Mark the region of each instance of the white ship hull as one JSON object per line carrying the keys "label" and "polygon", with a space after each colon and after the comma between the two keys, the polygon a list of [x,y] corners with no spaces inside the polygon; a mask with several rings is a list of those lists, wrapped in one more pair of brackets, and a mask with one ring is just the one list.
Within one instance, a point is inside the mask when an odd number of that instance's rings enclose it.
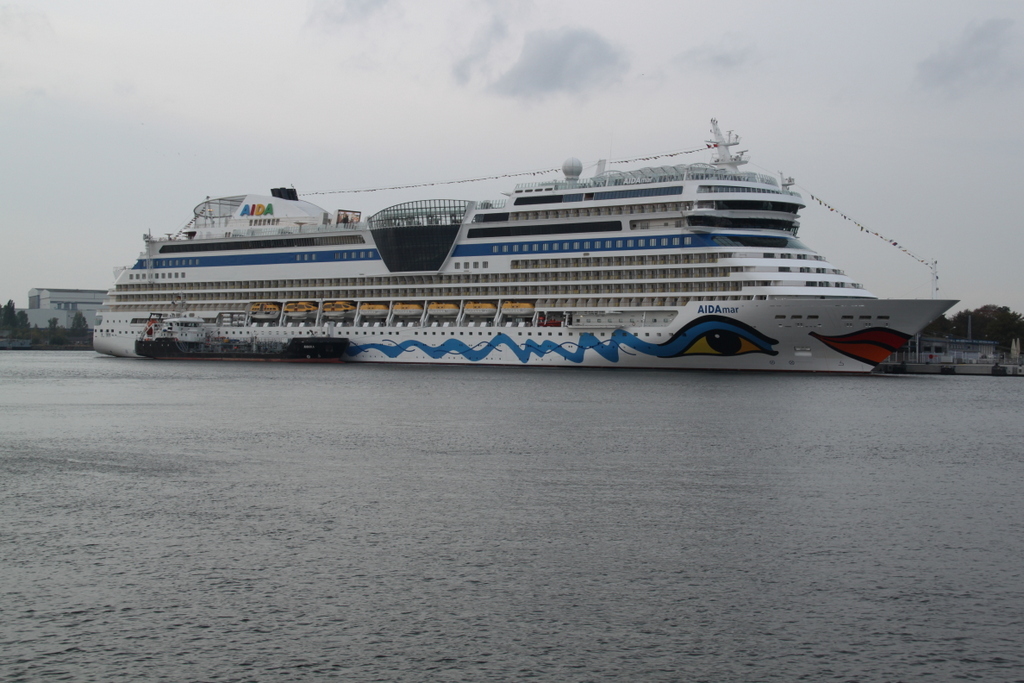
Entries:
{"label": "white ship hull", "polygon": [[[329,323],[319,326],[274,328],[225,326],[215,329],[218,336],[231,337],[273,333],[285,339],[295,336],[320,336],[348,338],[349,346],[345,359],[350,362],[469,365],[604,367],[822,372],[868,372],[893,351],[914,333],[955,303],[947,300],[782,300],[742,302],[737,305],[691,304],[679,309],[672,325],[624,326],[597,321],[621,316],[594,312],[575,325],[542,327],[514,324],[495,326],[387,326],[371,322],[355,327]],[[134,342],[145,326],[139,324],[94,340],[96,350],[112,356],[135,357]]]}

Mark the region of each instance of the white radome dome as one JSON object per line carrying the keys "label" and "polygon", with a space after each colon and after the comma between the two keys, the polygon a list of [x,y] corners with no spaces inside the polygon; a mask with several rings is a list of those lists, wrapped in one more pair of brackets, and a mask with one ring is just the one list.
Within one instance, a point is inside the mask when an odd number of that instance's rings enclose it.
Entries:
{"label": "white radome dome", "polygon": [[577,158],[573,157],[568,159],[563,163],[562,170],[567,180],[577,180],[580,176],[583,170],[583,166],[581,161]]}

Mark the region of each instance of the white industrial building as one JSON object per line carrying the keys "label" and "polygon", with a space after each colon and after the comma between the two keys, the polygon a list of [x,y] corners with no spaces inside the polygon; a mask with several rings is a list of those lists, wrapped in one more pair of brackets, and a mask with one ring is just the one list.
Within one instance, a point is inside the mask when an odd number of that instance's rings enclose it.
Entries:
{"label": "white industrial building", "polygon": [[28,309],[24,309],[28,316],[29,325],[32,327],[47,328],[51,318],[57,318],[59,326],[70,328],[76,312],[82,312],[91,331],[95,327],[96,314],[107,294],[106,290],[60,289],[48,288],[34,288],[29,290],[28,298],[29,304]]}

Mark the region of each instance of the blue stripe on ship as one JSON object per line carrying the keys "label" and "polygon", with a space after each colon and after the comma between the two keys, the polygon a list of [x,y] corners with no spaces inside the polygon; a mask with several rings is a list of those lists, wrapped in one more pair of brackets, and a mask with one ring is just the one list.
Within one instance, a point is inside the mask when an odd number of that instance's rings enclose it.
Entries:
{"label": "blue stripe on ship", "polygon": [[[697,235],[658,237],[636,237],[632,235],[627,238],[552,240],[474,244],[460,244],[454,250],[451,256],[456,257],[532,254],[549,254],[607,251],[645,251],[667,249],[688,249],[722,246],[714,242],[711,235]],[[381,260],[376,249],[343,251],[325,249],[321,251],[288,252],[280,253],[249,253],[196,257],[154,258],[152,268],[213,267],[259,265],[343,263],[347,261],[370,261]],[[134,271],[147,269],[146,259],[139,259],[133,267]]]}
{"label": "blue stripe on ship", "polygon": [[637,237],[634,232],[629,237],[599,238],[581,238],[575,235],[573,239],[557,239],[511,243],[459,244],[451,256],[456,257],[531,254],[540,254],[555,255],[562,253],[606,251],[646,251],[654,249],[670,249],[716,247],[722,246],[713,241],[711,235],[699,235],[647,237]]}
{"label": "blue stripe on ship", "polygon": [[[259,265],[340,263],[352,261],[369,261],[380,260],[378,252],[374,249],[358,251],[343,251],[333,250],[275,253],[249,253],[196,257],[154,258],[152,268],[213,267]],[[147,259],[139,259],[134,266],[133,270],[145,270],[147,266]]]}

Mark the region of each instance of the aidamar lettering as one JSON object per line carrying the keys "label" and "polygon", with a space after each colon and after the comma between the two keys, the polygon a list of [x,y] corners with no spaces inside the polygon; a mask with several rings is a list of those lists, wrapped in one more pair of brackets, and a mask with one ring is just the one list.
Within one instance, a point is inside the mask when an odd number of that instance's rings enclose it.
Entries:
{"label": "aidamar lettering", "polygon": [[729,313],[734,314],[739,312],[739,307],[734,307],[715,305],[699,305],[697,312],[699,314],[714,314]]}

